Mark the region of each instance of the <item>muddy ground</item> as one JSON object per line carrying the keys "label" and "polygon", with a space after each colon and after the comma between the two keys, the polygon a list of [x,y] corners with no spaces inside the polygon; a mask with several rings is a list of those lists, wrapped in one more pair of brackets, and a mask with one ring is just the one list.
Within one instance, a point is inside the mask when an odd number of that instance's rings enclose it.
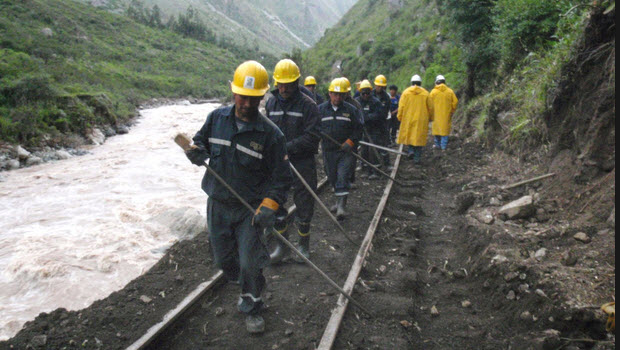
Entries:
{"label": "muddy ground", "polygon": [[[539,175],[554,167],[562,168],[561,160],[550,162],[542,157],[535,163],[522,164],[509,157],[454,139],[447,153],[428,151],[421,167],[404,160],[398,176],[413,187],[394,187],[370,256],[353,295],[378,315],[373,320],[350,308],[335,344],[337,349],[615,349],[615,339],[605,332],[606,317],[598,308],[615,298],[615,223],[600,219],[615,198],[615,179],[601,178],[577,185],[572,178],[559,177],[508,191],[501,190],[500,186]],[[67,312],[63,310],[41,315],[11,340],[0,343],[0,349],[125,349],[196,286],[214,274],[205,233],[194,240],[177,244],[155,267],[120,291],[84,310]],[[165,334],[150,349],[315,349],[338,295],[307,267],[290,262],[267,269],[268,287],[265,293],[267,332],[254,338],[246,335],[242,316],[236,310],[238,286],[228,284],[199,302],[182,322]],[[329,223],[323,213],[318,210],[312,244],[313,260],[338,283],[343,283],[357,251]],[[360,188],[353,193],[350,202],[351,216],[344,225],[360,242],[374,213],[385,182],[359,179]],[[530,193],[536,198],[537,213],[526,219],[504,221],[496,215],[499,206]],[[589,204],[586,189],[601,185],[608,194]],[[589,243],[578,242],[573,235],[584,232],[590,239]],[[328,189],[320,196],[331,203],[332,194]]]}

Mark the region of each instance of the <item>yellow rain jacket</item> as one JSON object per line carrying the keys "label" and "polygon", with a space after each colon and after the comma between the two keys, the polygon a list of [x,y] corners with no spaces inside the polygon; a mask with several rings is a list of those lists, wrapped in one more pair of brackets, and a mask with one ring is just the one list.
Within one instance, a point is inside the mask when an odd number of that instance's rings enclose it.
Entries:
{"label": "yellow rain jacket", "polygon": [[404,91],[399,102],[398,119],[401,123],[398,142],[400,144],[415,146],[426,146],[428,138],[428,125],[432,115],[432,106],[429,99],[429,95],[428,91],[421,87],[417,86],[412,86]]}
{"label": "yellow rain jacket", "polygon": [[432,134],[436,136],[450,136],[452,125],[452,116],[456,110],[458,103],[458,99],[453,91],[443,83],[434,88],[430,94],[430,100],[433,107],[434,114],[433,117],[434,120],[432,130]]}

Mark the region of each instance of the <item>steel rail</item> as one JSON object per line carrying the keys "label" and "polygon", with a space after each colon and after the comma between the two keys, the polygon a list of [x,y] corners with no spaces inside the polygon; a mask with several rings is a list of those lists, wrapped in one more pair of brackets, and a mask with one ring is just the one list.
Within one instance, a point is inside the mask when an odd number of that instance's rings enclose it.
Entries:
{"label": "steel rail", "polygon": [[[375,233],[386,205],[393,185],[393,181],[389,181],[374,216],[348,277],[344,287],[345,292],[351,295],[358,279],[365,260],[370,250]],[[341,296],[338,300],[336,308],[332,311],[332,315],[329,321],[317,350],[331,350],[335,341],[344,317],[349,301]],[[401,159],[401,155],[398,155],[392,173],[392,177],[396,176]],[[403,147],[401,144],[400,151],[402,152]]]}

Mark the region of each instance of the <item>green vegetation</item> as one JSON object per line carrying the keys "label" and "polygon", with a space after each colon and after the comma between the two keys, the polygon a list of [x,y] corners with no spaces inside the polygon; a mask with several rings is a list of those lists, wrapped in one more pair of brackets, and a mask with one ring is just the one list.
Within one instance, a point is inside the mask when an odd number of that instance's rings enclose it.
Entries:
{"label": "green vegetation", "polygon": [[[472,127],[479,137],[489,137],[488,128],[502,129],[507,136],[503,141],[507,145],[540,143],[545,140],[546,132],[543,117],[547,104],[548,95],[560,79],[561,69],[570,59],[575,45],[582,36],[586,16],[592,6],[606,6],[613,10],[616,1],[593,2],[588,0],[567,0],[551,1],[529,0],[483,0],[471,1],[449,0],[403,0],[401,8],[398,1],[378,0],[360,0],[346,16],[320,40],[316,46],[304,54],[303,74],[314,75],[323,82],[323,90],[332,78],[344,75],[355,81],[381,74],[388,75],[389,83],[397,84],[401,89],[408,86],[411,75],[420,74],[423,78],[423,85],[430,89],[437,74],[445,75],[450,86],[461,96],[462,102],[457,115],[457,125]],[[501,112],[502,120],[497,119]]]}
{"label": "green vegetation", "polygon": [[153,97],[214,97],[228,94],[227,82],[240,59],[232,53],[213,44],[186,38],[169,30],[151,28],[137,23],[129,18],[69,0],[29,0],[17,2],[0,1],[0,140],[34,145],[42,143],[45,135],[56,135],[61,132],[83,133],[87,128],[97,125],[118,123],[128,119],[134,113],[136,104]]}

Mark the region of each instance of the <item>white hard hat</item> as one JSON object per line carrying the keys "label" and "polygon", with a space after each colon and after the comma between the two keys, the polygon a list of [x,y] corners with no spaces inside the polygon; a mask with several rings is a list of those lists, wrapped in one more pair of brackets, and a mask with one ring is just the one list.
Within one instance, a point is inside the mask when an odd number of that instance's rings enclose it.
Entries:
{"label": "white hard hat", "polygon": [[422,82],[422,80],[420,76],[419,75],[415,75],[411,78],[411,82]]}
{"label": "white hard hat", "polygon": [[439,81],[444,81],[446,80],[444,76],[442,75],[438,75],[435,80],[436,82]]}

